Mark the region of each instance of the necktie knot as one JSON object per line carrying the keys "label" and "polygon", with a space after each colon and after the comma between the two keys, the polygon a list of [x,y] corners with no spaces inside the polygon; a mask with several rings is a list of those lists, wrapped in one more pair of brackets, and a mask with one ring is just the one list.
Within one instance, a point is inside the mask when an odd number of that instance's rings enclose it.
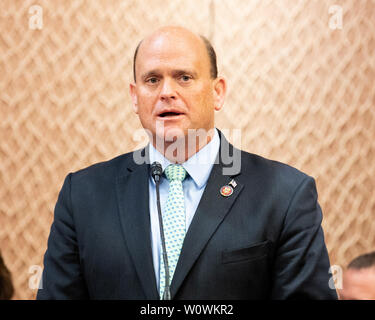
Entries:
{"label": "necktie knot", "polygon": [[168,166],[167,166],[165,170],[165,174],[167,178],[170,182],[173,181],[178,181],[182,182],[185,179],[186,175],[186,171],[182,165],[178,164],[172,164]]}

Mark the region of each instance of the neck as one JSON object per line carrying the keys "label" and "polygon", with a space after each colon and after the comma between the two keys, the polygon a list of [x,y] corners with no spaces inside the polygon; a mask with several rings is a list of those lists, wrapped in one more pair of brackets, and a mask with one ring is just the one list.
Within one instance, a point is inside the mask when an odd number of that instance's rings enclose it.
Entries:
{"label": "neck", "polygon": [[159,151],[166,159],[173,163],[183,163],[198,152],[212,140],[214,136],[215,131],[214,127],[208,131],[202,130],[194,130],[194,132],[188,134],[180,138],[175,137],[172,141],[170,140],[160,139],[159,137],[155,136],[152,137],[152,143],[155,149]]}

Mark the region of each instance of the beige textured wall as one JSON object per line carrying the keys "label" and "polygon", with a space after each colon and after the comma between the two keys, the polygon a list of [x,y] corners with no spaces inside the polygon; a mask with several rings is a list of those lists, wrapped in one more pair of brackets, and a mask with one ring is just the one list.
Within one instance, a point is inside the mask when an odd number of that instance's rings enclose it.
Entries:
{"label": "beige textured wall", "polygon": [[[131,150],[137,145],[132,133],[141,127],[137,117],[132,113],[128,87],[132,77],[132,56],[136,45],[141,38],[159,26],[167,24],[183,25],[210,38],[217,50],[220,73],[228,78],[229,90],[224,109],[217,115],[217,127],[224,129],[242,129],[242,149],[290,164],[315,177],[324,216],[323,225],[332,264],[344,266],[357,255],[375,249],[375,2],[366,0],[250,0],[143,0],[139,1],[113,0],[90,1],[78,0],[0,0],[0,120],[0,249],[13,275],[17,299],[33,299],[36,291],[29,288],[30,265],[41,266],[55,203],[64,178],[70,172]],[[33,17],[28,8],[37,3],[43,10],[43,27],[34,31],[28,24]],[[332,30],[329,25],[337,15],[329,12],[330,5],[339,4],[343,10],[343,29]]]}

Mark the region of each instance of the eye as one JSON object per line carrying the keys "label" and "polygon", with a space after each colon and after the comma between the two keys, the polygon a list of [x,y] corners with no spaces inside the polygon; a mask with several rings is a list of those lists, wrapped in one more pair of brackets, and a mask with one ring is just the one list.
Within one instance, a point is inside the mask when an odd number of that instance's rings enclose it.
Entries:
{"label": "eye", "polygon": [[145,81],[148,83],[154,84],[158,82],[158,78],[154,77],[150,77],[152,78],[149,78]]}
{"label": "eye", "polygon": [[188,75],[183,75],[182,74],[181,79],[183,82],[187,82],[192,79],[192,77]]}

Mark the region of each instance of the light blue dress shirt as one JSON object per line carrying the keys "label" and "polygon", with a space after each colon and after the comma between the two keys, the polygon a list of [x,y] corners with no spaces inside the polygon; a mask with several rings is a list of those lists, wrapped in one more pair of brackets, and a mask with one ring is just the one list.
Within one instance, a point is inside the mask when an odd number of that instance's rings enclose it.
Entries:
{"label": "light blue dress shirt", "polygon": [[[199,151],[182,164],[188,174],[183,183],[184,196],[185,200],[186,222],[186,233],[193,218],[203,193],[220,147],[220,139],[216,128],[213,139]],[[150,175],[149,186],[149,202],[151,229],[152,252],[154,268],[157,285],[159,292],[159,275],[161,246],[161,242],[159,222],[157,207],[156,192],[156,187],[153,179]],[[155,161],[159,162],[164,170],[171,162],[167,159],[149,143],[149,150],[150,164]],[[167,200],[169,189],[169,182],[163,174],[160,181],[160,201],[162,213]]]}

